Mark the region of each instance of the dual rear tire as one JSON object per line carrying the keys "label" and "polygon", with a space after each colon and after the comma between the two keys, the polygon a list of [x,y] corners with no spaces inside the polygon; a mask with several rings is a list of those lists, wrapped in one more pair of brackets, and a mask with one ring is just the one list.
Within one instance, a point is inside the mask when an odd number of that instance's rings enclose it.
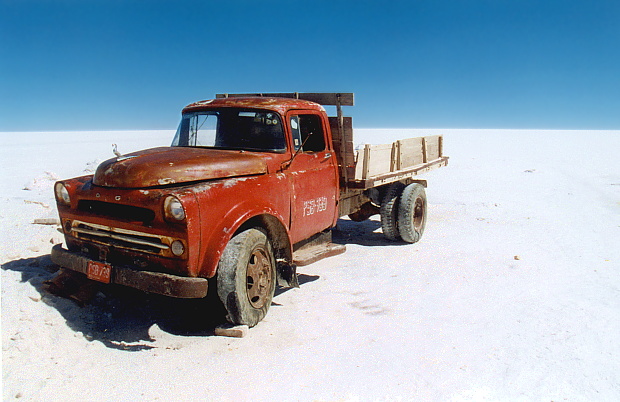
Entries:
{"label": "dual rear tire", "polygon": [[416,183],[405,185],[400,182],[395,182],[389,185],[383,198],[380,209],[381,222],[384,235],[389,239],[395,241],[401,240],[410,243],[416,243],[421,239],[425,227],[427,211],[427,204],[425,191],[423,185]]}

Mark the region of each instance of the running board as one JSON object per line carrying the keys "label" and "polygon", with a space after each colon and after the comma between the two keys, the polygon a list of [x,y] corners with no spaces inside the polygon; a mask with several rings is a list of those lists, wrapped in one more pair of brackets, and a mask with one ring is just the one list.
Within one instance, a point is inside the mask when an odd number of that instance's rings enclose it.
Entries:
{"label": "running board", "polygon": [[346,246],[332,243],[332,234],[331,230],[327,230],[294,245],[293,259],[293,263],[298,266],[306,266],[322,259],[338,255],[344,253],[346,250]]}

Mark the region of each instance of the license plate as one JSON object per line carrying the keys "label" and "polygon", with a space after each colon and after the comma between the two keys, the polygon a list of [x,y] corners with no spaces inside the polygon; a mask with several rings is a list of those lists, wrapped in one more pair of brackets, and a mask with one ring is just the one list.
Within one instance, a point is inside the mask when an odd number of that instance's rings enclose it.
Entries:
{"label": "license plate", "polygon": [[110,264],[94,261],[88,261],[87,276],[89,279],[105,283],[110,283],[111,279],[112,266]]}

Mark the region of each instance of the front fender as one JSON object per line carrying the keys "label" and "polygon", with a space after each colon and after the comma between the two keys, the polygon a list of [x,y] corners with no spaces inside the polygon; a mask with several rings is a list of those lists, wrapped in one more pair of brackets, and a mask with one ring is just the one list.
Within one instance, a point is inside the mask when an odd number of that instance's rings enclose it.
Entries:
{"label": "front fender", "polygon": [[[292,252],[288,231],[288,224],[290,216],[290,203],[289,192],[286,180],[278,175],[264,175],[239,179],[230,179],[211,184],[206,189],[196,189],[196,195],[200,209],[201,225],[201,252],[200,271],[197,276],[211,278],[216,274],[218,264],[225,247],[238,230],[247,222],[260,226],[273,225],[278,227],[278,231],[281,235],[286,237],[286,241],[280,241],[279,247],[288,248],[286,255],[290,257]],[[269,231],[269,227],[264,227]]]}

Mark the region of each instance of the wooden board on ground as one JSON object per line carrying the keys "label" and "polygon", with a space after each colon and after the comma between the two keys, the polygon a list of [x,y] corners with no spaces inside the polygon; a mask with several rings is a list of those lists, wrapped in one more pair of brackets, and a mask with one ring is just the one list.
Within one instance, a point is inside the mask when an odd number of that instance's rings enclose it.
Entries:
{"label": "wooden board on ground", "polygon": [[249,327],[246,325],[240,325],[224,324],[215,328],[215,336],[222,336],[240,338],[245,337],[249,331]]}

